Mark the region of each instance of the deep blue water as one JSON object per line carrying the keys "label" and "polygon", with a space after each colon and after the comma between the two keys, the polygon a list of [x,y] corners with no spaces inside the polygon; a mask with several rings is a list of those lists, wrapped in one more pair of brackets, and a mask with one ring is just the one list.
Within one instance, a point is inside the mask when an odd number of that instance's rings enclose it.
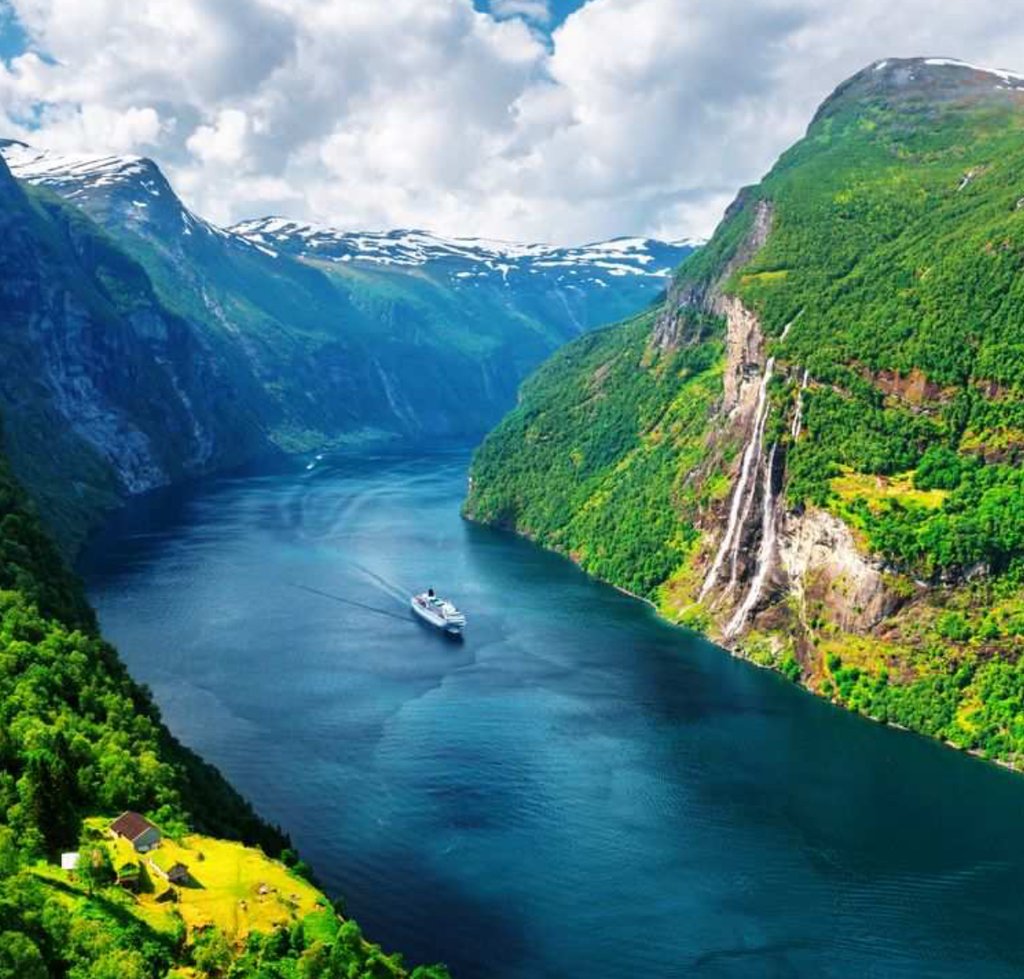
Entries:
{"label": "deep blue water", "polygon": [[[583,576],[571,564],[514,538],[460,521],[466,459],[458,455],[430,459],[336,458],[307,471],[230,478],[140,502],[121,515],[96,542],[85,564],[92,600],[135,676],[151,686],[172,730],[222,769],[268,818],[283,825],[332,892],[342,894],[369,935],[415,960],[446,960],[460,979],[871,976],[1006,977],[1024,975],[1024,780],[926,741],[846,714],[656,619],[647,607]],[[415,623],[374,574],[409,590],[430,585],[458,600],[471,620],[464,643],[454,643]],[[397,615],[378,615],[299,590],[295,583],[352,598]]]}

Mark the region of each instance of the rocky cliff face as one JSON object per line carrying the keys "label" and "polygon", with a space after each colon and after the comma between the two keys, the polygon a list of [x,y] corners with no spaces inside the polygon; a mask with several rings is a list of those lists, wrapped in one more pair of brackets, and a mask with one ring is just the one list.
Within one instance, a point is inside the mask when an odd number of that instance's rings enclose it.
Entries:
{"label": "rocky cliff face", "polygon": [[[791,438],[799,439],[803,398],[810,375],[794,362],[778,369],[757,314],[723,288],[734,272],[752,260],[767,240],[771,225],[771,207],[758,201],[754,222],[726,271],[699,299],[703,310],[725,318],[725,355],[722,400],[710,425],[709,444],[716,447],[697,478],[705,480],[723,467],[723,446],[742,446],[728,470],[731,496],[704,515],[704,578],[696,598],[711,612],[715,637],[735,648],[742,648],[743,636],[749,629],[785,630],[800,648],[805,645],[810,619],[824,614],[844,632],[867,633],[898,608],[900,600],[886,584],[882,561],[867,554],[844,521],[816,507],[789,507],[781,491],[785,481],[787,446],[767,437],[768,389],[778,372],[797,380],[798,392],[783,420]],[[668,298],[675,322],[684,318],[693,293]],[[680,342],[664,325],[669,317],[662,313],[654,332],[654,343]],[[794,601],[780,610],[779,600],[789,595]]]}
{"label": "rocky cliff face", "polygon": [[214,349],[159,302],[143,269],[114,247],[90,222],[50,200],[30,200],[0,161],[0,300],[4,321],[0,389],[5,439],[12,462],[64,539],[73,539],[93,509],[126,494],[140,492],[216,467],[236,463],[269,446],[260,427],[249,415],[232,410],[241,393],[226,375]]}

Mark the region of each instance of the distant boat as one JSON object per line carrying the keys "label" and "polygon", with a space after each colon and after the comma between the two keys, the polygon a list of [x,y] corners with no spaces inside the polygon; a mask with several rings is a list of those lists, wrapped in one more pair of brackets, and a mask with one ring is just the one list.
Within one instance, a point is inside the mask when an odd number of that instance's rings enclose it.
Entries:
{"label": "distant boat", "polygon": [[429,589],[424,593],[414,595],[411,600],[411,607],[413,612],[424,621],[450,635],[460,636],[466,624],[465,616],[449,601],[436,596],[433,589]]}

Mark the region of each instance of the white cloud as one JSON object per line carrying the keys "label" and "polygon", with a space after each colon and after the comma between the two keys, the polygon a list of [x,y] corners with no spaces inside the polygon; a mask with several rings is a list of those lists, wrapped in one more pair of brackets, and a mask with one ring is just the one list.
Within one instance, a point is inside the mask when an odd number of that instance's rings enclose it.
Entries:
{"label": "white cloud", "polygon": [[243,161],[249,129],[249,121],[245,112],[237,109],[221,109],[212,125],[199,125],[186,141],[186,148],[204,163],[233,165]]}
{"label": "white cloud", "polygon": [[756,180],[802,131],[818,103],[845,77],[876,58],[922,54],[952,55],[976,62],[1024,70],[1024,23],[1004,0],[847,0],[604,0],[589,0],[548,37],[539,31],[551,8],[540,0],[493,0],[491,14],[476,12],[470,0],[137,0],[11,0],[36,50],[0,67],[0,120],[11,135],[60,149],[150,153],[163,165],[192,208],[218,221],[236,220],[273,210],[350,227],[420,226],[457,234],[574,241],[627,233],[707,234],[738,185]]}

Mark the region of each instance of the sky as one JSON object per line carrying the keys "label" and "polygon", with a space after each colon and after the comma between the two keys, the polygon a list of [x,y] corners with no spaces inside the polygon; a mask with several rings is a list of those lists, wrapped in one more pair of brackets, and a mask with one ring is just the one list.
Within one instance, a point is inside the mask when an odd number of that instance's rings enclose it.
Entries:
{"label": "sky", "polygon": [[898,56],[950,56],[993,67],[1024,70],[1024,21],[1018,4],[1002,0],[113,0],[0,0],[0,134],[60,152],[143,154],[155,158],[191,209],[222,224],[273,213],[351,230],[423,228],[442,234],[570,244],[622,235],[708,236],[739,187],[756,181],[802,132],[816,107],[840,81],[875,60]]}

